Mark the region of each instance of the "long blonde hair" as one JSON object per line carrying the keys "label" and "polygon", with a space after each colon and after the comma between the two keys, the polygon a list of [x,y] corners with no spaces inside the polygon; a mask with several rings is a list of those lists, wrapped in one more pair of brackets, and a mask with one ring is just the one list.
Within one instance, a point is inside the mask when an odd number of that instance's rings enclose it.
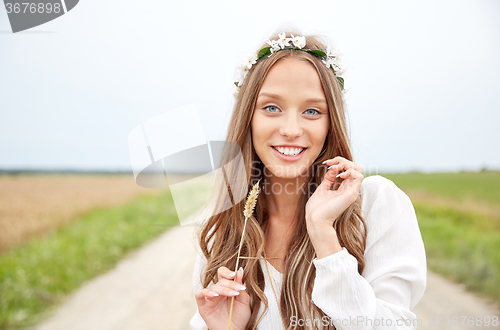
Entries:
{"label": "long blonde hair", "polygon": [[[277,62],[286,58],[294,58],[312,64],[319,76],[325,95],[329,111],[330,127],[321,152],[309,170],[308,187],[301,195],[296,214],[297,224],[291,239],[284,262],[285,267],[280,302],[280,306],[284,324],[293,329],[305,329],[304,325],[291,327],[290,321],[293,316],[299,319],[321,319],[326,315],[312,303],[312,292],[315,275],[315,269],[312,262],[316,255],[308,235],[305,222],[305,205],[315,189],[321,182],[326,172],[326,166],[322,165],[322,161],[339,156],[352,160],[342,92],[334,73],[324,65],[321,60],[303,51],[297,50],[282,50],[253,65],[246,77],[237,98],[229,125],[227,140],[236,143],[241,148],[246,174],[247,192],[265,170],[252,145],[251,121],[260,89],[269,70]],[[217,281],[217,269],[222,266],[234,269],[244,221],[243,212],[244,200],[227,210],[208,218],[199,230],[199,242],[202,251],[207,260],[206,272],[201,275],[201,282],[204,288]],[[336,219],[333,225],[337,233],[340,244],[348,250],[358,261],[358,271],[361,275],[365,265],[364,256],[366,241],[366,225],[361,214],[361,196]],[[251,315],[247,329],[254,329],[268,308],[268,302],[264,292],[265,281],[263,271],[257,259],[241,259],[239,264],[245,268],[243,281],[251,298]],[[265,194],[261,194],[253,217],[248,220],[242,248],[242,256],[260,257],[264,254],[265,240],[265,233],[268,223],[268,205]],[[326,49],[325,45],[316,36],[306,36],[305,49]],[[266,309],[259,319],[258,315],[262,302]],[[333,186],[336,190],[341,179]],[[227,198],[221,194],[218,198]],[[315,322],[314,329],[319,329]],[[332,324],[328,329],[334,329]]]}

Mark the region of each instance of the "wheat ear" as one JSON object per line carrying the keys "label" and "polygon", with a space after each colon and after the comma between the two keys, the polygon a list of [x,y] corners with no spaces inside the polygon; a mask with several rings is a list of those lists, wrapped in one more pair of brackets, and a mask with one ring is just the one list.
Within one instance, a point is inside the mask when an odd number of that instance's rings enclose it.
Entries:
{"label": "wheat ear", "polygon": [[[252,215],[255,208],[258,196],[260,191],[259,187],[260,179],[252,188],[247,198],[244,209],[243,214],[245,218],[244,225],[240,241],[237,258],[236,262],[235,275],[238,270],[240,255],[241,251],[245,233],[246,229],[247,221]],[[234,301],[235,297],[233,296],[231,300],[229,318],[228,326],[228,330],[231,330],[232,314]],[[234,280],[236,282],[236,274]]]}

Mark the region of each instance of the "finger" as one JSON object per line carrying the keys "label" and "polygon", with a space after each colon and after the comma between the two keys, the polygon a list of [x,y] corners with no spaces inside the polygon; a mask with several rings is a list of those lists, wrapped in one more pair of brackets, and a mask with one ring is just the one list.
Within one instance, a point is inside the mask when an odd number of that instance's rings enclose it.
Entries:
{"label": "finger", "polygon": [[361,173],[363,171],[362,167],[353,162],[342,157],[339,156],[329,160],[322,162],[330,167],[328,169],[334,168],[332,169],[336,169],[339,171],[342,169],[346,170],[350,168],[353,168]]}
{"label": "finger", "polygon": [[329,166],[336,164],[337,164],[342,160],[348,160],[343,157],[339,156],[336,156],[336,157],[324,161],[323,164],[325,164]]}
{"label": "finger", "polygon": [[210,291],[212,291],[220,295],[221,296],[231,297],[235,297],[239,295],[240,293],[240,291],[234,290],[232,288],[217,284],[215,284],[210,287]]}
{"label": "finger", "polygon": [[331,166],[335,165],[344,164],[351,162],[351,161],[343,157],[339,156],[336,157],[325,161],[322,163],[330,167]]}
{"label": "finger", "polygon": [[224,287],[231,289],[235,291],[242,291],[246,290],[246,288],[241,282],[230,280],[225,279],[221,279],[217,284]]}
{"label": "finger", "polygon": [[332,186],[335,182],[337,173],[339,172],[333,169],[328,171],[327,171],[323,179],[318,187],[316,191],[318,191],[322,193],[328,193],[328,191],[330,191]]}
{"label": "finger", "polygon": [[[344,165],[340,163],[330,166],[325,175],[322,182],[321,183],[318,188],[320,191],[325,192],[331,191],[331,187],[335,184],[335,182],[339,176],[340,172],[345,166],[342,166]],[[343,162],[345,159],[341,157],[336,157],[336,160]]]}
{"label": "finger", "polygon": [[345,180],[350,179],[355,180],[359,180],[364,178],[362,174],[358,171],[352,168],[350,168],[344,172],[340,173],[335,177],[339,177],[342,178]]}
{"label": "finger", "polygon": [[239,284],[243,284],[243,277],[244,271],[243,267],[240,267],[236,274],[236,277],[235,282]]}
{"label": "finger", "polygon": [[[246,290],[242,290],[244,291],[240,291],[240,296],[239,294],[236,298],[236,300],[246,304],[249,304],[250,300],[250,296],[248,294]],[[241,285],[243,284],[243,279],[244,271],[243,267],[240,267],[240,268],[236,274],[236,278],[235,282]]]}
{"label": "finger", "polygon": [[235,274],[236,273],[230,270],[226,267],[223,266],[219,268],[217,272],[219,281],[224,278],[225,279],[234,279]]}
{"label": "finger", "polygon": [[344,170],[344,171],[351,168],[361,173],[363,172],[363,168],[360,166],[353,162],[347,161],[341,161],[337,164],[336,164],[329,166],[327,170],[329,170],[333,169],[339,172],[342,170]]}
{"label": "finger", "polygon": [[354,194],[358,194],[361,187],[362,182],[364,178],[362,174],[357,171],[353,169],[348,169],[347,171],[339,174],[338,176],[344,180],[340,186],[338,191],[343,193],[345,192]]}
{"label": "finger", "polygon": [[206,299],[210,299],[221,296],[220,295],[220,294],[215,292],[208,289],[203,289],[196,292],[195,295],[196,300],[200,302],[199,303],[203,302]]}

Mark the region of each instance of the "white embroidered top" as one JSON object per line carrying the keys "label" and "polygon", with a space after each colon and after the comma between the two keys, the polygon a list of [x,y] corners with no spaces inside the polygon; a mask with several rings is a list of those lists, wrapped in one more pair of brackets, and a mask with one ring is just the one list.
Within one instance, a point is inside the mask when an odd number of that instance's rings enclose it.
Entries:
{"label": "white embroidered top", "polygon": [[[411,311],[423,295],[426,285],[426,260],[424,247],[413,205],[407,195],[391,181],[379,175],[365,178],[361,186],[363,215],[367,226],[367,238],[365,254],[365,267],[361,276],[357,272],[357,260],[345,249],[324,258],[313,260],[316,272],[312,295],[312,300],[329,318],[318,320],[305,320],[291,319],[292,325],[305,325],[314,323],[317,325],[334,324],[338,330],[399,329],[416,329],[418,322],[416,315]],[[265,293],[269,302],[269,310],[258,326],[259,330],[283,329],[277,302],[268,281],[273,280],[274,289],[279,298],[283,276],[268,262],[271,280],[265,270],[265,260],[260,260],[266,281]],[[203,255],[199,254],[196,261],[193,277],[193,288],[195,292],[201,289],[200,276],[207,262]],[[191,320],[190,325],[192,330],[206,330],[207,326],[197,311]],[[260,313],[264,312],[262,303]]]}

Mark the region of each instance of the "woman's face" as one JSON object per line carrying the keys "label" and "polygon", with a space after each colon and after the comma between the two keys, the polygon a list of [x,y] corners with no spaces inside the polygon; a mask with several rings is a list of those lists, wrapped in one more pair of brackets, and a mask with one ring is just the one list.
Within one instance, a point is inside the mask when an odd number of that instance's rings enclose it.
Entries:
{"label": "woman's face", "polygon": [[257,154],[267,169],[273,176],[290,179],[305,175],[309,175],[308,170],[321,151],[329,128],[329,115],[326,100],[318,74],[312,64],[292,58],[287,58],[278,61],[269,71],[260,90],[251,124],[253,145]]}

